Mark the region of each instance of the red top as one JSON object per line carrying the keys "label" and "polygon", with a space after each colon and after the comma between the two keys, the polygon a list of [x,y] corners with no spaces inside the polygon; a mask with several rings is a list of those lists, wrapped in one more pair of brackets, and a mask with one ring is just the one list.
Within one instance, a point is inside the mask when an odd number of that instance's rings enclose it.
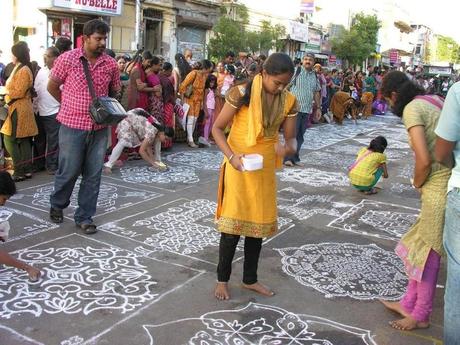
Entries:
{"label": "red top", "polygon": [[[86,130],[96,130],[106,127],[94,124],[89,114],[89,109],[92,99],[88,87],[84,72],[83,65],[80,59],[84,54],[83,48],[77,48],[59,56],[55,62],[50,74],[50,78],[58,84],[62,84],[61,91],[62,91],[61,104],[57,119],[62,124],[73,129]],[[108,96],[110,90],[117,92],[121,89],[120,76],[116,61],[105,53],[98,57],[94,64],[88,63],[95,91],[97,97]]]}

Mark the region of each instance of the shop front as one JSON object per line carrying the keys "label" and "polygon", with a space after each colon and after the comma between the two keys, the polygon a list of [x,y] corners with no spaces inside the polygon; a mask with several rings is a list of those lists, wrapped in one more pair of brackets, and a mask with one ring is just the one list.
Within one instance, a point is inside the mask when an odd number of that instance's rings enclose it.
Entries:
{"label": "shop front", "polygon": [[47,6],[40,9],[47,15],[47,46],[52,46],[59,37],[67,37],[72,40],[74,48],[83,46],[83,26],[85,22],[94,19],[102,19],[110,25],[110,18],[113,16],[121,16],[123,9],[123,0],[51,0]]}
{"label": "shop front", "polygon": [[220,4],[217,2],[210,2],[205,5],[198,1],[181,1],[176,3],[177,8],[176,25],[177,53],[183,53],[187,49],[191,50],[193,54],[193,60],[198,61],[207,57],[206,46],[209,39],[210,33],[213,26],[217,20]]}
{"label": "shop front", "polygon": [[291,57],[298,58],[302,58],[305,50],[302,50],[302,46],[308,41],[308,25],[295,21],[288,21],[286,26],[287,30],[287,49],[288,53]]}

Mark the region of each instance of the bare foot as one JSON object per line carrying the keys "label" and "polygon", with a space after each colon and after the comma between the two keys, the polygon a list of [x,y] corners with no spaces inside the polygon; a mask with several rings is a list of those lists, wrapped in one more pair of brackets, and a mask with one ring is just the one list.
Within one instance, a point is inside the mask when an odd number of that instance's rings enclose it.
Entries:
{"label": "bare foot", "polygon": [[366,191],[363,193],[366,195],[371,195],[379,193],[377,192],[379,191],[375,188],[370,189],[372,190]]}
{"label": "bare foot", "polygon": [[30,282],[37,282],[40,278],[41,274],[40,270],[32,266],[29,266],[26,270],[26,271],[28,274]]}
{"label": "bare foot", "polygon": [[399,320],[393,321],[390,322],[390,325],[394,328],[399,330],[408,331],[416,329],[424,329],[429,327],[429,322],[419,322],[414,319],[410,316],[408,316],[404,318]]}
{"label": "bare foot", "polygon": [[215,297],[219,300],[229,300],[230,298],[230,296],[228,288],[228,283],[224,282],[217,282],[214,293]]}
{"label": "bare foot", "polygon": [[112,174],[112,169],[108,167],[104,167],[103,169],[103,173],[108,175]]}
{"label": "bare foot", "polygon": [[242,287],[256,292],[262,295],[269,297],[271,297],[275,295],[275,293],[268,288],[257,282],[258,283],[250,284],[242,284]]}
{"label": "bare foot", "polygon": [[392,302],[383,300],[379,300],[386,308],[390,310],[399,314],[404,317],[408,317],[411,315],[405,311],[402,307],[399,302]]}

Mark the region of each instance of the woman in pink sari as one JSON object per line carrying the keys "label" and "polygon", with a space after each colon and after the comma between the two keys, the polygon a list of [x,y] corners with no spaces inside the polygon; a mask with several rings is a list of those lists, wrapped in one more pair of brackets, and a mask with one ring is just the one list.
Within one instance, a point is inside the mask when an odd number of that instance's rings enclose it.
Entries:
{"label": "woman in pink sari", "polygon": [[[162,92],[164,108],[163,115],[164,126],[175,128],[175,108],[176,95],[174,85],[171,80],[171,76],[173,71],[173,67],[171,63],[165,61],[159,75],[162,88]],[[167,138],[162,144],[162,148],[168,148],[172,147],[172,138]],[[183,111],[182,114],[183,117]]]}
{"label": "woman in pink sari", "polygon": [[139,56],[135,64],[135,67],[131,70],[129,79],[128,92],[128,110],[136,108],[141,108],[147,110],[149,103],[149,93],[153,91],[153,87],[149,87],[147,83],[147,76],[145,71],[150,67],[154,58],[150,51],[144,51],[141,56]]}

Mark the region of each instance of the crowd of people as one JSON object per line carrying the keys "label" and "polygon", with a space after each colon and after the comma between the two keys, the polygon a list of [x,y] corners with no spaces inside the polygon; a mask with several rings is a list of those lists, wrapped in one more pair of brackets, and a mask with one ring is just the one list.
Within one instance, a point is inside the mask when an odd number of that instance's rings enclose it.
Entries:
{"label": "crowd of people", "polygon": [[[161,160],[160,150],[170,148],[178,130],[182,130],[190,147],[205,146],[215,143],[225,156],[219,176],[218,203],[216,214],[217,228],[221,233],[217,271],[218,280],[214,292],[216,299],[230,299],[229,283],[233,258],[240,236],[245,236],[243,287],[271,297],[274,291],[258,281],[257,270],[263,239],[277,232],[276,180],[275,169],[282,167],[303,166],[299,155],[307,128],[314,122],[335,120],[340,124],[344,116],[369,115],[373,112],[385,112],[385,107],[390,107],[395,115],[402,117],[415,158],[413,185],[421,194],[421,212],[418,219],[397,245],[396,252],[404,262],[409,279],[406,293],[400,302],[383,302],[386,307],[402,315],[402,319],[392,322],[393,327],[403,330],[428,327],[442,254],[447,254],[448,271],[445,298],[445,344],[460,344],[456,322],[459,316],[460,240],[457,229],[460,209],[460,168],[454,162],[460,158],[460,83],[433,88],[408,73],[382,70],[369,66],[366,72],[329,70],[316,63],[314,54],[306,53],[300,61],[293,61],[288,55],[280,53],[252,58],[246,54],[229,52],[217,65],[210,60],[194,61],[191,50],[176,55],[175,66],[148,51],[139,52],[132,60],[128,55],[116,56],[105,48],[109,27],[102,20],[91,20],[84,25],[84,47],[71,50],[68,39],[46,50],[44,67],[40,68],[30,62],[28,45],[21,41],[12,47],[13,67],[5,79],[6,113],[1,130],[6,148],[12,159],[14,170],[12,177],[5,172],[0,172],[0,206],[17,191],[14,184],[32,176],[36,138],[43,134],[45,147],[42,151],[47,171],[54,176],[54,190],[50,198],[50,219],[56,223],[64,222],[63,211],[69,204],[77,179],[81,176],[78,204],[74,217],[76,226],[85,234],[95,233],[97,229],[93,221],[103,171],[110,173],[126,148],[135,151],[154,169],[163,170],[168,168]],[[382,176],[388,178],[385,137],[379,136],[358,152],[356,161],[349,169],[350,182],[360,193],[376,194],[375,184]],[[128,116],[112,129],[93,123],[88,113],[92,98],[85,78],[84,63],[88,64],[97,97],[110,96],[119,99],[128,112]],[[26,270],[31,280],[39,280],[40,272],[0,251],[0,262]],[[255,154],[262,157],[263,163],[258,173],[249,173],[244,158]]]}

